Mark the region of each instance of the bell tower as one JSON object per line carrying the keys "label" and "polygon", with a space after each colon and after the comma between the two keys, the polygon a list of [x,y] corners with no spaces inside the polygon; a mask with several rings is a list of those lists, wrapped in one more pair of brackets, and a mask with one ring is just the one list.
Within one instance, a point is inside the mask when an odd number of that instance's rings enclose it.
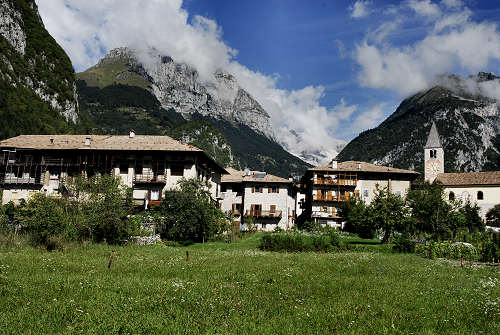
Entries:
{"label": "bell tower", "polygon": [[425,181],[434,182],[439,173],[444,173],[444,151],[442,147],[436,125],[433,121],[427,140],[424,150],[424,173]]}

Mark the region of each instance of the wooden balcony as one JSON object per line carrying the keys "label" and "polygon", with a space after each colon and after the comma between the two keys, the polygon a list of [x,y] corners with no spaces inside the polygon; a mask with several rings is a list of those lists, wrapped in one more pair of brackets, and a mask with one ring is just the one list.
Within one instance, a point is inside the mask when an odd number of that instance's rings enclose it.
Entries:
{"label": "wooden balcony", "polygon": [[313,183],[316,185],[321,185],[342,186],[357,186],[357,180],[355,179],[341,179],[323,178],[319,178]]}
{"label": "wooden balcony", "polygon": [[149,174],[138,174],[134,175],[133,183],[137,184],[165,184],[166,182],[166,175],[155,175],[151,173]]}
{"label": "wooden balcony", "polygon": [[343,202],[348,201],[351,199],[358,199],[360,194],[356,193],[352,196],[348,193],[344,195],[331,196],[323,195],[319,195],[313,196],[313,201],[333,202]]}
{"label": "wooden balcony", "polygon": [[336,215],[336,214],[326,212],[322,212],[316,211],[314,213],[313,211],[311,216],[314,218],[325,218],[340,219],[341,217]]}
{"label": "wooden balcony", "polygon": [[40,179],[38,178],[39,179],[32,177],[20,177],[12,176],[6,175],[8,176],[0,176],[0,184],[9,185],[33,185],[40,184]]}
{"label": "wooden balcony", "polygon": [[245,215],[246,216],[252,216],[258,218],[281,218],[282,216],[282,211],[280,210],[271,211],[269,210],[246,210]]}

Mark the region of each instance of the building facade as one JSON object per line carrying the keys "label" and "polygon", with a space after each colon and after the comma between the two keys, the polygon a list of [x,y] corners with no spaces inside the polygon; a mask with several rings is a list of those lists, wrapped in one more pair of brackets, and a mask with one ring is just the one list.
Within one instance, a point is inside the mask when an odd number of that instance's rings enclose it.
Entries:
{"label": "building facade", "polygon": [[181,178],[200,178],[209,182],[212,197],[216,202],[220,195],[220,186],[223,174],[227,174],[226,170],[220,166],[200,149],[177,141],[167,136],[151,136],[135,135],[132,131],[129,136],[89,135],[23,135],[0,141],[0,186],[3,190],[2,203],[12,202],[17,203],[22,199],[28,200],[31,195],[37,192],[55,195],[60,195],[68,190],[67,185],[74,177],[82,175],[89,177],[107,174],[119,177],[124,185],[132,188],[135,205],[146,207],[160,203],[165,190],[173,188]]}
{"label": "building facade", "polygon": [[339,214],[339,209],[343,202],[353,199],[360,199],[369,204],[374,198],[377,187],[387,189],[396,194],[404,196],[410,187],[410,183],[418,176],[417,172],[389,167],[375,165],[367,162],[354,161],[338,162],[334,159],[328,166],[309,168],[301,180],[301,192],[305,194],[302,217],[302,221],[313,221],[334,226],[341,226],[342,218]]}
{"label": "building facade", "polygon": [[229,174],[222,176],[221,197],[221,209],[228,214],[232,214],[233,220],[237,226],[236,229],[246,230],[248,228],[244,221],[255,223],[257,230],[271,231],[278,227],[284,230],[289,229],[293,226],[295,217],[296,203],[296,192],[292,181],[262,172],[256,171],[240,171],[228,168]]}

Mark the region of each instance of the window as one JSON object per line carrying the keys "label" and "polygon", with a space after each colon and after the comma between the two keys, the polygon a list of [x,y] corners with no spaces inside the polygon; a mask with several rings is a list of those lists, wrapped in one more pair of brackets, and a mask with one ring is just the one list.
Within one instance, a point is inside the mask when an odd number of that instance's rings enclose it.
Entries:
{"label": "window", "polygon": [[135,173],[138,174],[142,174],[143,172],[143,167],[142,163],[139,163],[139,161],[136,165],[135,169]]}
{"label": "window", "polygon": [[452,190],[449,194],[449,201],[451,201],[455,200],[455,195],[453,191]]}
{"label": "window", "polygon": [[369,195],[369,190],[367,189],[366,188],[363,192],[363,197],[368,197]]}
{"label": "window", "polygon": [[477,200],[484,200],[484,196],[482,191],[478,191],[477,194]]}
{"label": "window", "polygon": [[119,167],[120,171],[120,174],[128,174],[128,167],[129,167],[128,163],[121,163]]}
{"label": "window", "polygon": [[268,193],[278,193],[279,188],[276,186],[272,186],[268,188]]}
{"label": "window", "polygon": [[252,187],[252,193],[263,193],[263,187],[261,186],[254,186],[256,187]]}
{"label": "window", "polygon": [[437,158],[437,150],[430,150],[430,158]]}
{"label": "window", "polygon": [[400,196],[401,198],[401,191],[396,191],[395,194],[396,196]]}
{"label": "window", "polygon": [[172,165],[171,168],[171,175],[174,176],[183,176],[184,174],[184,166],[180,165]]}
{"label": "window", "polygon": [[158,190],[151,190],[151,201],[156,201],[160,200],[160,191]]}

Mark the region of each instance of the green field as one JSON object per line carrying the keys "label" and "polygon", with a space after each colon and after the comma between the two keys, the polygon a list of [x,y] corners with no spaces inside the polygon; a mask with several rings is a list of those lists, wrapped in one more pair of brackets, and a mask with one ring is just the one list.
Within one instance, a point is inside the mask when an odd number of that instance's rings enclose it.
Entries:
{"label": "green field", "polygon": [[[284,253],[262,252],[257,249],[259,234],[228,244],[222,242],[193,245],[188,247],[140,246],[115,247],[91,244],[67,248],[63,251],[49,252],[28,247],[1,247],[0,255],[0,334],[63,334],[67,333],[106,334],[238,333],[243,334],[343,333],[352,334],[410,334],[462,333],[467,334],[500,334],[500,277],[498,267],[456,266],[441,260],[428,260],[415,255],[395,254],[380,251],[332,253]],[[109,271],[107,265],[112,248],[117,255]],[[190,260],[186,262],[186,251],[190,252]]]}

